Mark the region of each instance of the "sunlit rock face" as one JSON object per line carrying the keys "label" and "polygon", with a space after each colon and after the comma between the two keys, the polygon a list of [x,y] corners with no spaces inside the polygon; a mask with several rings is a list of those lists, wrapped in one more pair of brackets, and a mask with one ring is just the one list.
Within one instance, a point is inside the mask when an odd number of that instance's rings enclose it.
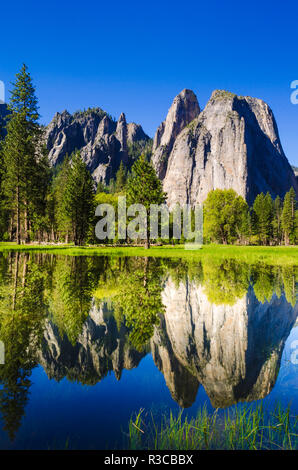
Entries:
{"label": "sunlit rock face", "polygon": [[[188,120],[184,119],[186,105],[177,108],[175,102],[181,94],[176,97],[165,122],[161,124],[156,134],[152,160],[158,175],[162,179],[164,191],[168,194],[167,204],[171,207],[176,203],[193,205],[204,202],[209,192],[214,189],[233,189],[251,204],[259,193],[269,191],[273,197],[278,195],[282,197],[293,185],[298,195],[298,184],[292,169],[282,149],[275,120],[272,111],[264,101],[249,97],[239,97],[231,93],[216,89],[213,93],[204,110],[200,113],[198,106],[193,106]],[[170,145],[163,143],[166,128],[171,130],[167,134]],[[179,111],[183,117],[179,117]]]}
{"label": "sunlit rock face", "polygon": [[48,321],[46,323],[42,348],[40,352],[40,362],[49,377],[60,380],[64,377],[84,383],[91,384],[95,384],[107,375],[110,370],[114,372],[117,379],[120,380],[123,369],[131,369],[137,366],[145,353],[138,352],[128,344],[127,337],[127,330],[122,324],[119,331],[115,320],[111,313],[103,303],[99,308],[94,304],[78,338],[75,345],[71,344],[66,336],[61,337],[57,328],[52,322]]}
{"label": "sunlit rock face", "polygon": [[169,110],[165,121],[163,121],[157,130],[154,138],[153,147],[152,162],[156,169],[157,174],[159,178],[163,179],[166,173],[168,160],[172,150],[176,138],[183,128],[199,115],[200,109],[196,95],[190,90],[185,89],[176,96]]}
{"label": "sunlit rock face", "polygon": [[[203,287],[192,282],[181,283],[177,286],[169,277],[163,293],[163,301],[166,308],[163,322],[152,340],[152,348],[154,360],[164,375],[172,396],[181,406],[188,407],[194,402],[199,383],[203,385],[214,407],[225,407],[241,401],[248,401],[264,398],[271,390],[275,383],[284,344],[297,317],[298,307],[293,308],[283,296],[279,299],[274,295],[272,301],[262,304],[256,298],[251,286],[248,293],[232,305],[216,305],[209,302]],[[183,379],[184,373],[188,379]]]}
{"label": "sunlit rock face", "polygon": [[109,115],[99,108],[95,108],[84,112],[79,112],[71,114],[65,110],[61,113],[56,113],[53,119],[46,129],[46,143],[49,153],[49,161],[52,166],[62,163],[67,153],[70,156],[75,150],[79,150],[82,157],[96,182],[101,181],[107,183],[114,176],[121,162],[128,163],[129,156],[127,150],[128,144],[132,144],[140,141],[147,141],[149,138],[144,132],[140,125],[133,123],[127,123],[124,112],[120,116],[118,122],[115,122]]}

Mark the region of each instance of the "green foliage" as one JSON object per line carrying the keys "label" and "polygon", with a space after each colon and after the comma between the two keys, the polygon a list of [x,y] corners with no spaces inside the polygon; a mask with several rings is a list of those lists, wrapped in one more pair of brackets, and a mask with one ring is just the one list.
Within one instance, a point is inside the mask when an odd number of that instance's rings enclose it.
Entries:
{"label": "green foliage", "polygon": [[230,99],[236,97],[237,95],[231,92],[224,90],[216,90],[213,96],[213,99],[217,100]]}
{"label": "green foliage", "polygon": [[268,191],[266,195],[262,193],[257,196],[255,200],[253,205],[253,209],[255,216],[255,221],[254,230],[258,235],[260,243],[264,245],[268,245],[271,242],[273,234],[273,230],[274,206],[273,201]]}
{"label": "green foliage", "polygon": [[282,271],[282,278],[284,289],[285,295],[287,300],[293,307],[296,305],[297,299],[297,293],[296,280],[295,269],[296,268],[292,267],[283,266]]}
{"label": "green foliage", "polygon": [[234,305],[237,300],[246,294],[249,284],[250,269],[248,265],[231,260],[227,260],[219,264],[215,262],[203,262],[203,281],[204,291],[207,296],[209,301],[217,305],[223,304]]}
{"label": "green foliage", "polygon": [[91,229],[91,225],[94,219],[94,187],[92,178],[85,164],[81,158],[80,153],[77,152],[72,156],[70,168],[67,170],[67,174],[61,207],[62,217],[70,221],[72,236],[75,245],[82,245],[86,240]]}
{"label": "green foliage", "polygon": [[67,182],[69,180],[70,166],[70,160],[67,154],[61,166],[60,170],[54,178],[52,182],[51,189],[47,202],[48,230],[50,230],[52,234],[51,238],[55,240],[59,234],[58,238],[60,238],[68,240],[68,235],[71,230],[71,220],[69,215],[64,211],[64,193]]}
{"label": "green foliage", "polygon": [[[81,333],[96,296],[104,312],[108,303],[112,326],[123,341],[120,347],[130,347],[143,353],[155,330],[159,325],[164,312],[162,293],[165,283],[170,278],[177,287],[182,283],[187,287],[192,283],[197,289],[200,285],[211,303],[233,305],[239,298],[243,298],[252,283],[257,298],[263,302],[270,301],[273,292],[285,295],[288,302],[295,306],[297,293],[297,265],[267,266],[263,263],[241,263],[238,259],[218,259],[216,254],[220,248],[240,252],[259,251],[262,257],[265,250],[292,252],[295,248],[212,247],[208,247],[210,256],[195,259],[195,253],[181,259],[180,254],[187,250],[177,250],[178,257],[158,259],[153,252],[152,258],[85,256],[52,256],[50,249],[48,256],[41,252],[6,253],[0,257],[0,339],[4,342],[6,350],[6,362],[0,368],[0,407],[5,429],[13,439],[21,423],[31,386],[30,374],[38,362],[47,319],[57,326],[62,343],[68,339],[74,347]],[[110,370],[109,357],[106,363],[99,365],[102,376]],[[84,383],[94,383],[100,378],[82,374]],[[248,443],[237,432],[231,435],[233,446],[239,439]],[[71,366],[67,376],[73,380],[78,379]],[[259,335],[261,343],[267,344],[261,329]],[[107,351],[111,348],[110,342],[105,338]],[[270,342],[270,347],[264,354],[268,355],[274,346]],[[104,194],[103,197],[116,199],[114,195]],[[256,338],[257,350],[263,355]],[[267,320],[265,315],[263,322],[266,327]],[[272,315],[272,310],[268,308],[268,315]],[[238,416],[233,415],[234,423]]]}
{"label": "green foliage", "polygon": [[182,411],[176,416],[171,412],[169,416],[162,416],[161,420],[156,421],[152,413],[146,414],[142,409],[129,421],[129,448],[135,450],[145,449],[150,450],[250,450],[269,450],[286,449],[290,450],[297,449],[298,441],[297,437],[298,425],[298,417],[292,414],[290,408],[282,408],[280,404],[276,404],[275,408],[271,411],[265,408],[262,402],[255,405],[239,405],[233,409],[226,410],[222,413],[216,410],[209,414],[205,406],[200,408],[195,418],[182,417]]}
{"label": "green foliage", "polygon": [[91,107],[88,108],[83,110],[77,110],[77,111],[73,113],[72,118],[74,119],[78,119],[82,117],[86,117],[90,115],[97,116],[101,119],[106,116],[112,121],[115,123],[116,123],[116,121],[110,114],[98,107],[89,108]]}
{"label": "green foliage", "polygon": [[91,269],[89,258],[81,257],[64,259],[62,258],[58,259],[53,273],[53,277],[51,294],[49,300],[49,305],[50,313],[55,324],[58,326],[61,337],[65,334],[73,346],[76,342],[79,334],[81,333],[83,324],[87,317],[91,308],[92,294],[95,287],[94,271]]}
{"label": "green foliage", "polygon": [[273,271],[267,266],[261,264],[257,267],[259,268],[254,270],[252,275],[253,281],[254,292],[258,300],[263,303],[268,302],[271,300],[275,290],[274,275]]}
{"label": "green foliage", "polygon": [[46,159],[46,153],[41,143],[42,131],[38,123],[39,116],[37,100],[31,77],[26,66],[24,64],[16,77],[9,106],[10,114],[7,126],[7,134],[2,148],[3,158],[3,193],[5,198],[7,211],[9,212],[11,237],[15,231],[15,236],[18,243],[22,240],[27,242],[30,238],[30,231],[39,229],[37,222],[44,214],[44,201],[47,189],[48,179],[48,165]]}
{"label": "green foliage", "polygon": [[289,192],[287,192],[284,199],[284,203],[282,212],[281,217],[281,225],[283,230],[284,236],[284,240],[286,245],[290,244],[294,244],[296,242],[295,238],[296,234],[296,195],[294,190],[292,186]]}
{"label": "green foliage", "polygon": [[30,377],[32,368],[37,365],[37,352],[43,333],[43,323],[46,312],[46,308],[44,296],[44,277],[42,268],[31,262],[27,254],[23,255],[17,253],[10,261],[12,283],[1,283],[0,310],[0,337],[5,345],[5,364],[0,367],[0,380],[1,384],[0,397],[0,409],[4,424],[4,428],[12,441],[20,425],[25,412],[25,407],[28,400],[29,389],[31,384]]}
{"label": "green foliage", "polygon": [[209,193],[204,205],[204,236],[206,240],[225,244],[229,244],[241,239],[247,235],[248,227],[248,208],[247,204],[242,197],[237,195],[233,189],[225,190],[216,189],[216,190],[209,192]]}
{"label": "green foliage", "polygon": [[130,329],[129,337],[131,344],[139,351],[141,351],[153,334],[154,326],[159,323],[159,315],[163,314],[164,308],[161,298],[162,287],[160,280],[162,273],[162,268],[159,262],[145,258],[136,263],[129,272],[125,271],[121,271],[117,279],[117,292],[113,300],[116,311],[124,317],[126,326]]}
{"label": "green foliage", "polygon": [[273,240],[274,238],[276,244],[281,244],[282,238],[282,226],[281,222],[282,214],[282,201],[281,199],[278,195],[274,201],[274,210],[273,225],[272,229],[273,233]]}
{"label": "green foliage", "polygon": [[144,155],[145,159],[149,161],[151,157],[152,151],[152,147],[153,143],[152,139],[148,139],[150,140],[142,140],[134,142],[128,142],[127,146],[128,148],[128,153],[130,160],[134,163],[141,156],[139,155]]}
{"label": "green foliage", "polygon": [[149,240],[150,234],[149,213],[151,204],[155,204],[159,205],[165,203],[167,197],[162,188],[162,183],[158,178],[152,164],[146,160],[146,158],[142,155],[134,164],[132,168],[132,177],[128,180],[126,192],[128,205],[137,204],[141,204],[146,208],[147,214],[147,239],[146,246],[148,249],[150,245]]}
{"label": "green foliage", "polygon": [[163,204],[166,200],[166,195],[163,191],[161,182],[157,177],[153,165],[146,160],[144,156],[141,156],[134,164],[132,168],[132,177],[128,180],[126,195],[127,193],[127,201],[128,205],[135,204],[143,204],[148,211],[151,204]]}
{"label": "green foliage", "polygon": [[124,166],[123,161],[121,161],[119,168],[116,174],[115,189],[116,192],[119,193],[124,190],[125,190],[127,179],[127,171]]}
{"label": "green foliage", "polygon": [[100,193],[104,193],[108,192],[108,187],[101,181],[100,181],[97,183],[96,194]]}

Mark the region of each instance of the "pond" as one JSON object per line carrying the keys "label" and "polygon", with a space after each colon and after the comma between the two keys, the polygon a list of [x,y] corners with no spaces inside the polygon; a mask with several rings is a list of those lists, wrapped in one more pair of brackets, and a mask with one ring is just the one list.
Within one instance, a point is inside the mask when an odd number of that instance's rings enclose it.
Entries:
{"label": "pond", "polygon": [[205,405],[208,410],[231,408],[242,402],[255,403],[262,399],[269,408],[279,402],[286,406],[290,404],[293,413],[298,413],[298,344],[297,303],[298,267],[253,265],[227,260],[190,261],[174,259],[61,256],[39,253],[6,253],[0,255],[0,338],[5,349],[4,364],[0,364],[0,449],[107,449],[126,448],[129,418],[142,408],[156,417],[183,409],[183,415],[195,416],[199,408]]}

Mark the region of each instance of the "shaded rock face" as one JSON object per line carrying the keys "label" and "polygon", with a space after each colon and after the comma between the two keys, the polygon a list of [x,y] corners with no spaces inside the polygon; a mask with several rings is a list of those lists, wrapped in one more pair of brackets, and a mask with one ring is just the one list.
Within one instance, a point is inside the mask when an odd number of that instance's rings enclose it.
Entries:
{"label": "shaded rock face", "polygon": [[292,167],[292,168],[294,172],[294,174],[298,185],[298,168],[296,167]]}
{"label": "shaded rock face", "polygon": [[174,401],[181,407],[184,408],[190,407],[194,402],[196,398],[199,386],[199,382],[196,376],[192,374],[184,364],[179,361],[173,351],[171,342],[167,332],[167,327],[165,318],[161,315],[159,328],[155,328],[153,336],[151,340],[151,351],[154,362],[163,375],[165,379],[168,388]]}
{"label": "shaded rock face", "polygon": [[[204,110],[196,115],[195,119],[180,128],[178,134],[172,142],[170,151],[164,154],[162,137],[164,133],[165,124],[163,123],[156,133],[153,160],[157,173],[163,181],[163,188],[168,194],[168,204],[171,208],[177,202],[181,204],[189,203],[193,206],[204,201],[211,190],[216,189],[233,189],[251,204],[258,193],[269,191],[274,198],[279,194],[282,198],[292,185],[298,194],[298,185],[294,174],[282,149],[275,120],[272,112],[268,105],[261,100],[249,97],[240,97],[228,92],[217,90],[212,95]],[[172,120],[174,102],[167,117],[168,129]]]}
{"label": "shaded rock face", "polygon": [[157,130],[154,138],[153,147],[152,162],[156,169],[159,178],[163,179],[166,173],[168,159],[173,147],[176,138],[182,129],[200,114],[200,107],[196,95],[190,90],[185,89],[176,96],[169,110],[166,120],[161,124]]}
{"label": "shaded rock face", "polygon": [[137,366],[145,353],[138,352],[129,345],[127,341],[127,330],[122,324],[119,331],[115,320],[104,304],[99,308],[94,304],[86,321],[75,345],[71,344],[66,336],[61,337],[57,328],[52,322],[47,321],[45,327],[43,344],[39,356],[40,363],[44,368],[49,378],[53,378],[58,381],[65,377],[86,384],[95,384],[104,378],[110,371],[114,371],[115,377],[120,380],[123,369],[131,369]]}
{"label": "shaded rock face", "polygon": [[283,295],[279,300],[275,295],[271,301],[263,304],[256,299],[253,289],[250,287],[248,293],[232,306],[210,304],[201,286],[190,280],[177,286],[169,277],[163,293],[163,300],[166,310],[161,326],[157,328],[151,342],[151,350],[156,364],[163,374],[173,398],[181,407],[189,407],[194,403],[199,385],[202,384],[214,407],[226,407],[241,401],[251,401],[263,398],[270,393],[275,383],[285,342],[296,320],[298,313],[298,305],[294,309],[287,301]]}
{"label": "shaded rock face", "polygon": [[5,137],[6,133],[4,126],[6,126],[6,124],[5,117],[9,114],[8,109],[6,104],[0,102],[0,139],[4,137]]}
{"label": "shaded rock face", "polygon": [[71,155],[75,150],[79,150],[82,157],[96,182],[101,181],[107,183],[114,176],[120,164],[121,160],[127,165],[129,157],[127,150],[127,144],[141,141],[147,141],[149,138],[138,124],[131,123],[127,123],[124,113],[122,113],[117,123],[106,113],[99,108],[95,108],[84,112],[77,112],[72,115],[66,111],[56,114],[46,130],[46,144],[49,151],[49,161],[52,166],[62,163],[66,154]]}

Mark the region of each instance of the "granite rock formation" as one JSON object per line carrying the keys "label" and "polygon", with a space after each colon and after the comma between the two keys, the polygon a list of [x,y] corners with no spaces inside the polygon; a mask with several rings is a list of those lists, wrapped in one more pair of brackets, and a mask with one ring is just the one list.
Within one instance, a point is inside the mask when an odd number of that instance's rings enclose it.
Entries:
{"label": "granite rock formation", "polygon": [[66,336],[61,337],[57,328],[51,321],[47,320],[44,332],[44,339],[39,355],[39,362],[44,368],[49,378],[53,378],[59,382],[63,377],[90,385],[95,384],[104,378],[110,371],[114,372],[116,378],[120,380],[123,369],[131,369],[137,366],[145,353],[138,352],[128,344],[127,335],[127,330],[123,324],[118,328],[115,320],[105,303],[98,307],[94,304],[86,321],[75,345],[72,345]]}
{"label": "granite rock formation", "polygon": [[179,286],[169,277],[162,295],[166,310],[160,327],[157,328],[151,342],[152,354],[158,368],[162,371],[173,398],[181,407],[189,407],[194,403],[199,385],[202,384],[214,407],[228,407],[240,401],[251,401],[263,398],[270,393],[275,383],[285,342],[297,318],[298,312],[298,305],[294,308],[287,302],[284,296],[278,298],[274,295],[270,302],[261,303],[257,299],[251,286],[245,296],[232,305],[215,305],[209,301],[202,286],[192,281],[180,282]]}
{"label": "granite rock formation", "polygon": [[159,176],[163,182],[163,188],[168,194],[168,204],[171,208],[175,203],[195,205],[204,201],[209,191],[217,188],[222,189],[232,188],[251,204],[258,193],[269,191],[273,197],[280,195],[282,198],[292,185],[298,194],[298,185],[292,169],[282,149],[275,120],[272,111],[264,101],[249,97],[240,97],[228,92],[219,90],[214,91],[204,110],[200,112],[199,107],[192,92],[183,90],[174,100],[165,122],[158,128],[154,140],[152,161]]}
{"label": "granite rock formation", "polygon": [[156,169],[158,177],[163,179],[166,173],[168,159],[173,147],[176,138],[183,128],[199,115],[200,111],[199,103],[198,103],[196,95],[190,90],[184,89],[181,93],[176,96],[169,110],[166,120],[162,122],[156,132],[153,143],[152,156],[152,162]]}
{"label": "granite rock formation", "polygon": [[137,142],[145,142],[150,139],[144,132],[140,125],[133,123],[127,123],[123,112],[117,122],[105,112],[99,108],[94,108],[83,112],[78,112],[71,114],[66,111],[56,114],[51,122],[46,129],[46,143],[49,153],[49,160],[51,165],[54,166],[61,163],[66,155],[69,155],[76,150],[80,151],[82,157],[96,182],[100,181],[107,183],[114,176],[122,160],[129,167],[129,157],[128,144],[133,144]]}

